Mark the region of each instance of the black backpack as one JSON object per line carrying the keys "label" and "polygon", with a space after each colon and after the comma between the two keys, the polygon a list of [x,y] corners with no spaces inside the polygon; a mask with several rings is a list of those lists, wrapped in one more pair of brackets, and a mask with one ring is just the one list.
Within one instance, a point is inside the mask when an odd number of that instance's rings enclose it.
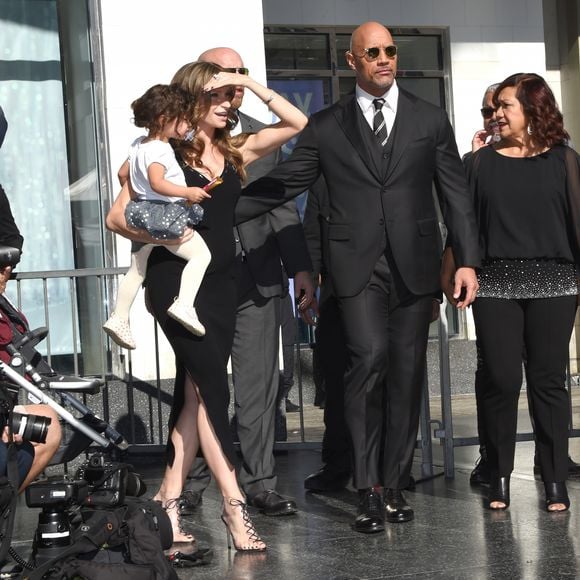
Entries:
{"label": "black backpack", "polygon": [[169,548],[172,542],[171,525],[166,514],[159,505],[152,501],[140,500],[130,500],[125,505],[112,509],[85,509],[81,510],[82,522],[73,534],[75,539],[72,545],[57,557],[24,576],[24,580],[63,580],[67,579],[108,580],[119,578],[126,580],[178,580],[177,574],[164,555],[163,550]]}

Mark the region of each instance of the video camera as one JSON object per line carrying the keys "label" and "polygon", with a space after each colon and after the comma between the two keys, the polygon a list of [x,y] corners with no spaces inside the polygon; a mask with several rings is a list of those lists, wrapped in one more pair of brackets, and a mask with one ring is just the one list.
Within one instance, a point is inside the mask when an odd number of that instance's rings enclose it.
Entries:
{"label": "video camera", "polygon": [[15,267],[20,260],[21,252],[18,248],[8,246],[0,245],[0,269],[9,266]]}

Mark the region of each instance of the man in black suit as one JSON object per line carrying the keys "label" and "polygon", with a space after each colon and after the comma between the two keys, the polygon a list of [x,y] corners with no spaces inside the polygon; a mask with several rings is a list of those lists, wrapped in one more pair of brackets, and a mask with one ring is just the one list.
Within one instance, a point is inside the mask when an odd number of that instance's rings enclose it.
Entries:
{"label": "man in black suit", "polygon": [[[277,481],[273,451],[275,436],[275,417],[279,384],[279,332],[281,321],[281,297],[287,295],[288,283],[281,266],[287,275],[294,278],[295,292],[299,295],[303,291],[303,300],[309,301],[314,293],[309,273],[312,267],[296,205],[293,200],[259,217],[239,225],[236,229],[238,307],[232,355],[232,375],[234,387],[236,424],[242,458],[242,466],[239,475],[241,485],[250,505],[257,507],[266,515],[289,515],[297,511],[295,502],[280,495],[276,490]],[[192,477],[188,479],[181,503],[184,515],[195,504],[210,479],[206,468],[201,469],[198,460],[194,466]],[[240,55],[231,48],[221,47],[205,50],[197,60],[216,63],[228,70],[247,73]],[[231,129],[231,134],[258,132],[264,124],[240,111],[245,89],[239,85],[231,102],[240,122]],[[253,162],[248,168],[248,183],[270,171],[279,161],[279,151]]]}
{"label": "man in black suit", "polygon": [[[330,213],[327,186],[322,176],[309,190],[303,224],[305,234],[313,266],[313,284],[320,287],[313,358],[316,358],[325,391],[324,418],[325,429],[322,444],[322,468],[306,477],[303,485],[307,490],[320,492],[341,490],[348,484],[352,473],[351,446],[350,437],[344,414],[344,374],[346,367],[347,355],[337,301],[327,267],[328,257],[328,224]],[[310,311],[303,311],[302,315],[307,323],[314,324]]]}
{"label": "man in black suit", "polygon": [[[396,51],[390,31],[377,22],[366,22],[353,31],[350,50],[346,54],[348,64],[356,73],[356,90],[331,107],[312,115],[290,158],[264,178],[250,185],[238,210],[240,214],[257,204],[264,207],[308,189],[322,173],[329,189],[329,272],[337,298],[349,356],[345,378],[345,413],[353,445],[353,484],[359,491],[359,506],[354,528],[366,534],[384,530],[384,517],[390,522],[407,522],[414,516],[401,491],[408,485],[418,426],[432,298],[439,292],[441,245],[432,187],[434,183],[445,210],[445,218],[460,267],[456,272],[454,293],[461,309],[473,302],[478,287],[474,268],[480,264],[476,222],[453,132],[445,112],[398,87],[395,80],[397,61]],[[385,487],[382,502],[378,489]]]}

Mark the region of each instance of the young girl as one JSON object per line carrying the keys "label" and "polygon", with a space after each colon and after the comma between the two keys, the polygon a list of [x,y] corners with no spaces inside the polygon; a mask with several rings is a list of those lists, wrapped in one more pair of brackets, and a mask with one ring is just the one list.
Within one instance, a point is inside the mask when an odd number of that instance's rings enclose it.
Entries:
{"label": "young girl", "polygon": [[[128,159],[119,172],[121,179],[129,177],[135,197],[126,207],[126,220],[129,225],[138,229],[144,229],[155,239],[175,239],[182,236],[186,227],[198,225],[203,216],[203,210],[198,203],[211,196],[206,192],[220,182],[215,180],[204,187],[187,187],[182,169],[177,162],[169,139],[186,140],[191,134],[190,120],[193,109],[193,101],[189,93],[174,85],[155,85],[132,104],[135,125],[148,129],[148,135],[137,138],[130,147]],[[204,274],[212,256],[199,233],[194,233],[192,238],[182,244],[169,246],[171,252],[187,261],[181,279],[179,294],[167,311],[168,315],[196,335],[203,336],[206,330],[198,318],[193,304]],[[149,256],[155,244],[132,244],[131,266],[120,284],[114,311],[102,328],[120,346],[131,349],[136,347],[129,324],[129,311],[144,278]]]}

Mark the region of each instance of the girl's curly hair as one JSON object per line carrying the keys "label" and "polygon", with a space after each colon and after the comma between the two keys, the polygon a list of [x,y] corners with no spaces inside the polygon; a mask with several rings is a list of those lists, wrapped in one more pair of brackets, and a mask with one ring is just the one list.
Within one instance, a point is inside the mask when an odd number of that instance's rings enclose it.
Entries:
{"label": "girl's curly hair", "polygon": [[140,97],[131,104],[134,115],[134,124],[138,127],[147,128],[150,135],[158,135],[167,124],[175,120],[188,119],[193,115],[194,107],[193,99],[189,93],[176,85],[168,85],[158,84],[151,87]]}

